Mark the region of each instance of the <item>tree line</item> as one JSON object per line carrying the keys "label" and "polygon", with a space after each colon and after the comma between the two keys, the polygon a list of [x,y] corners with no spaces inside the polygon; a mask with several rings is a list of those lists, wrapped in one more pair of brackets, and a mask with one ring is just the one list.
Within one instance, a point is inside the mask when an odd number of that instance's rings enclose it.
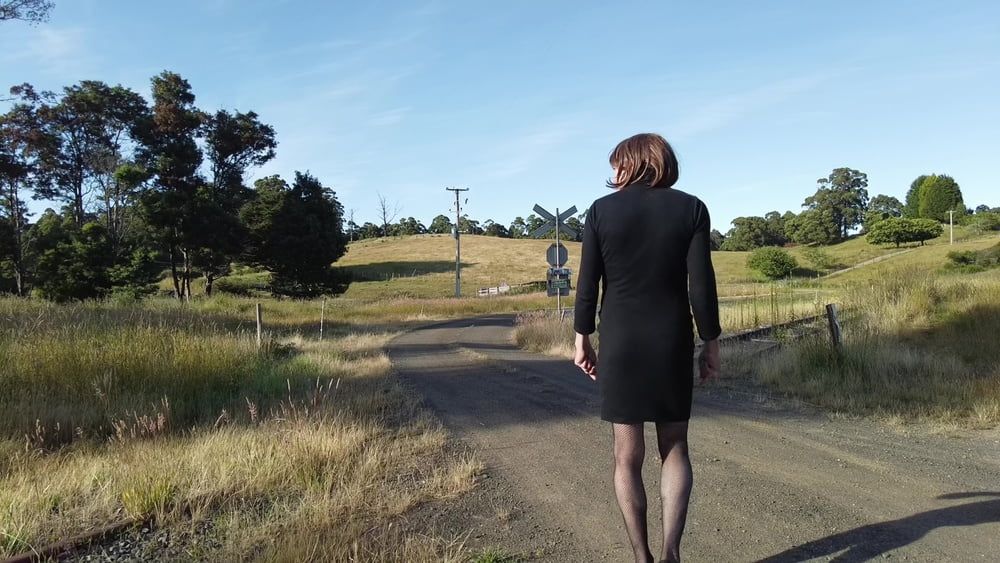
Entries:
{"label": "tree line", "polygon": [[[100,298],[117,292],[137,296],[150,293],[165,275],[178,299],[190,298],[192,281],[201,276],[210,295],[215,281],[229,273],[233,263],[255,265],[271,271],[273,292],[301,296],[335,290],[341,285],[330,265],[345,252],[347,239],[343,227],[343,209],[334,192],[308,173],[295,172],[291,183],[273,175],[246,186],[247,171],[273,160],[277,145],[275,131],[254,112],[219,110],[211,114],[197,108],[190,84],[177,73],[166,71],[151,79],[151,101],[129,88],[88,80],[64,88],[60,93],[40,92],[27,83],[10,89],[12,107],[0,117],[0,290],[20,295],[32,293],[53,300]],[[25,198],[52,201],[61,208],[47,210],[32,223]]]}
{"label": "tree line", "polygon": [[[351,240],[357,240],[387,236],[399,236],[429,234],[453,234],[456,225],[450,216],[442,214],[434,217],[428,226],[413,217],[406,217],[395,221],[397,212],[385,214],[384,209],[397,209],[397,206],[387,206],[381,197],[378,214],[385,219],[380,225],[368,221],[358,226],[350,217],[349,211],[346,226],[348,235]],[[481,222],[463,214],[458,220],[458,230],[463,234],[479,235],[517,239],[532,238],[532,233],[544,224],[545,220],[531,213],[527,218],[518,216],[508,225],[488,219]],[[565,225],[573,231],[573,236],[560,235],[565,240],[581,241],[585,212],[565,220]],[[551,238],[551,234],[538,238]]]}
{"label": "tree line", "polygon": [[718,250],[745,251],[765,247],[793,244],[812,245],[831,245],[847,239],[858,228],[874,244],[922,242],[941,235],[941,223],[949,221],[950,211],[956,223],[969,225],[975,230],[986,231],[1000,229],[1000,209],[982,205],[972,209],[966,208],[959,185],[952,177],[945,175],[921,175],[913,181],[902,202],[895,197],[882,194],[869,198],[867,174],[853,169],[844,167],[835,169],[827,177],[819,179],[816,193],[804,199],[801,213],[772,211],[762,216],[738,217],[732,221],[732,228],[724,234],[717,230],[712,231],[712,246]]}

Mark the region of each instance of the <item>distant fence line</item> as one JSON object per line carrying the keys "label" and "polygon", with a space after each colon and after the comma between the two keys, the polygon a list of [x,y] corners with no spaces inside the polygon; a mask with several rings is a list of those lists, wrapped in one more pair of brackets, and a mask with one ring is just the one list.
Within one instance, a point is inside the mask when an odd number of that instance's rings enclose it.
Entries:
{"label": "distant fence line", "polygon": [[502,283],[498,286],[493,287],[481,288],[477,290],[477,297],[483,297],[497,296],[504,294],[515,294],[526,293],[534,291],[543,291],[546,287],[546,281],[533,281],[524,283],[512,285]]}

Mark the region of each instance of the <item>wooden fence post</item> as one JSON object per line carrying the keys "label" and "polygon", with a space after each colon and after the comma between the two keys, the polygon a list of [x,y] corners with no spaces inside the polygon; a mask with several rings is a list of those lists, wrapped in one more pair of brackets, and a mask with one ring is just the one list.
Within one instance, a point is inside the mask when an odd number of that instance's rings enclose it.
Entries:
{"label": "wooden fence post", "polygon": [[826,304],[826,311],[828,319],[828,323],[832,344],[835,351],[839,354],[842,350],[842,343],[841,326],[837,314],[837,306],[834,304]]}
{"label": "wooden fence post", "polygon": [[256,323],[257,327],[256,338],[258,350],[262,347],[263,339],[262,309],[262,305],[260,303],[256,303]]}
{"label": "wooden fence post", "polygon": [[324,297],[321,308],[321,314],[319,334],[319,339],[323,341],[324,334],[325,312],[326,304],[328,300]]}

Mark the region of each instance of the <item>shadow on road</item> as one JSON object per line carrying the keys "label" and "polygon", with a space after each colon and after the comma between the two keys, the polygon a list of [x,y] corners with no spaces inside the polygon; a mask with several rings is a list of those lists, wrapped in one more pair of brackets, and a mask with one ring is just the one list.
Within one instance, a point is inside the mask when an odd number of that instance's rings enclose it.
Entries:
{"label": "shadow on road", "polygon": [[943,500],[949,500],[984,497],[997,497],[990,500],[984,500],[927,511],[895,520],[863,526],[803,544],[759,561],[758,563],[794,563],[844,552],[830,560],[846,563],[867,561],[895,549],[903,547],[919,540],[935,529],[946,527],[969,526],[1000,522],[1000,492],[949,493],[936,498]]}

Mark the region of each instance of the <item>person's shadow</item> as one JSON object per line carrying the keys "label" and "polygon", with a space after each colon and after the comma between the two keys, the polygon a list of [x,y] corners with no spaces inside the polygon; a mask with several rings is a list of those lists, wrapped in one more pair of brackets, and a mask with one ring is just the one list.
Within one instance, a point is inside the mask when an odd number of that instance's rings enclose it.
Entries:
{"label": "person's shadow", "polygon": [[894,549],[905,546],[918,540],[933,530],[941,527],[966,526],[1000,522],[1000,492],[971,492],[940,495],[937,499],[961,499],[981,497],[997,497],[991,499],[927,511],[895,520],[863,526],[806,543],[761,560],[757,563],[793,563],[830,555],[847,550],[831,560],[846,563],[867,561]]}

